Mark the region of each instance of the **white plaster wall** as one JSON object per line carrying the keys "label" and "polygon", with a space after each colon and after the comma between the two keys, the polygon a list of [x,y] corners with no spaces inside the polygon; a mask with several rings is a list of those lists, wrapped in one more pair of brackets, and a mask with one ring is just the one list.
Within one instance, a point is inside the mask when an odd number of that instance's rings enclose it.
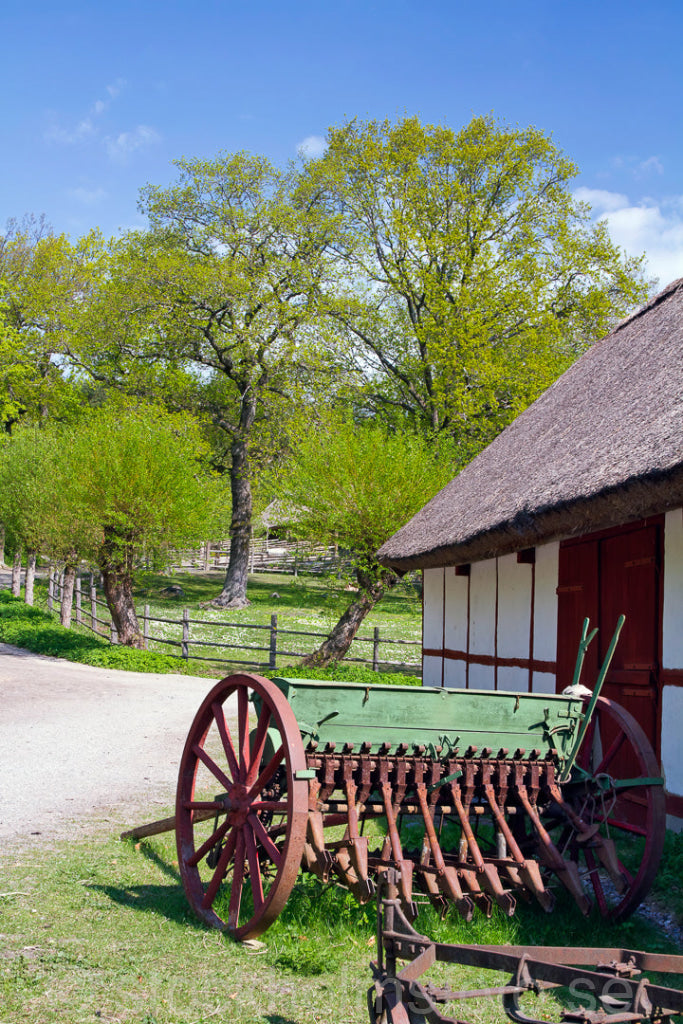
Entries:
{"label": "white plaster wall", "polygon": [[529,670],[518,667],[506,666],[499,666],[497,674],[497,689],[516,692],[528,692],[529,674]]}
{"label": "white plaster wall", "polygon": [[663,643],[663,668],[668,669],[683,669],[683,510],[677,509],[667,513],[665,520],[664,557]]}
{"label": "white plaster wall", "polygon": [[664,686],[662,700],[662,724],[661,743],[662,763],[668,792],[677,795],[683,795],[683,746],[681,742],[681,725],[683,721],[683,687],[671,686]]}
{"label": "white plaster wall", "polygon": [[529,638],[530,634],[531,610],[532,568],[530,564],[518,563],[516,554],[504,555],[498,559],[498,605],[497,652],[499,657],[526,658],[530,656]]}
{"label": "white plaster wall", "polygon": [[422,686],[442,687],[443,659],[435,656],[424,656],[422,664]]}
{"label": "white plaster wall", "polygon": [[445,617],[444,642],[447,649],[453,651],[467,651],[468,615],[468,598],[469,578],[464,576],[456,576],[454,567],[445,568]]}
{"label": "white plaster wall", "polygon": [[466,667],[463,661],[444,658],[444,686],[448,688],[465,688],[466,684]]}
{"label": "white plaster wall", "polygon": [[469,689],[482,689],[493,690],[495,679],[494,670],[493,666],[487,666],[475,664],[469,664]]}
{"label": "white plaster wall", "polygon": [[[556,590],[559,576],[559,542],[536,547],[534,610],[534,634],[533,659],[544,661],[555,661],[557,656],[557,630],[558,602]],[[554,692],[555,685],[553,676],[553,688],[550,692]]]}
{"label": "white plaster wall", "polygon": [[537,692],[551,694],[555,694],[556,690],[556,678],[555,674],[534,672],[532,678],[532,692]]}
{"label": "white plaster wall", "polygon": [[423,646],[427,649],[443,650],[444,609],[444,568],[430,568],[423,571],[423,605],[424,609],[423,632]]}
{"label": "white plaster wall", "polygon": [[[471,564],[470,573],[470,653],[478,654],[495,655],[495,647],[496,582],[497,578],[496,559]],[[474,686],[470,676],[470,687]]]}

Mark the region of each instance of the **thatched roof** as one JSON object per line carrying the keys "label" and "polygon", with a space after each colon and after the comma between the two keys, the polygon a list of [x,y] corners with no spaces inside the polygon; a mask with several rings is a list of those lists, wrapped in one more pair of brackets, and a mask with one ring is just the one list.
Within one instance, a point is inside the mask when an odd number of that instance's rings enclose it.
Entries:
{"label": "thatched roof", "polygon": [[588,350],[570,369],[379,550],[380,561],[399,570],[471,562],[531,547],[539,543],[607,528],[683,505],[683,277]]}

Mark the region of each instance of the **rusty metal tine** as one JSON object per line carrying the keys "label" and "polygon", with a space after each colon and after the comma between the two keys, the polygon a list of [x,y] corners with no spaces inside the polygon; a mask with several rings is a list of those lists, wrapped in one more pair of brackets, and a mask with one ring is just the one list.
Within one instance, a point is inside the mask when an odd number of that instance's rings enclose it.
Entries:
{"label": "rusty metal tine", "polygon": [[529,796],[526,785],[521,781],[524,769],[523,765],[517,765],[515,787],[520,800],[539,838],[539,852],[542,860],[554,872],[571,895],[584,915],[590,914],[592,903],[584,891],[576,862],[571,860],[567,861],[563,858],[540,819],[539,815]]}
{"label": "rusty metal tine", "polygon": [[433,821],[427,801],[427,789],[423,782],[417,786],[418,801],[422,812],[440,887],[445,889],[454,901],[461,915],[468,921],[472,918],[474,906],[472,900],[463,893],[456,869],[446,865],[435,830]]}
{"label": "rusty metal tine", "polygon": [[524,858],[501,809],[498,805],[492,784],[487,780],[484,784],[484,791],[497,825],[503,833],[517,870],[524,885],[531,890],[543,908],[549,912],[554,905],[554,897],[545,889],[538,866],[535,862]]}

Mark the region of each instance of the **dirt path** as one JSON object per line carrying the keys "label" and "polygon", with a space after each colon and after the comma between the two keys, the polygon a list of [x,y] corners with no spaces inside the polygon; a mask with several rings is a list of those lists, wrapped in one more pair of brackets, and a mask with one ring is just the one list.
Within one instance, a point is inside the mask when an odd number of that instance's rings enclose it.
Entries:
{"label": "dirt path", "polygon": [[178,764],[187,732],[200,703],[213,684],[211,679],[184,676],[148,674],[102,669],[40,656],[0,643],[0,849],[21,842],[82,835],[100,827],[113,830],[161,817],[173,799]]}

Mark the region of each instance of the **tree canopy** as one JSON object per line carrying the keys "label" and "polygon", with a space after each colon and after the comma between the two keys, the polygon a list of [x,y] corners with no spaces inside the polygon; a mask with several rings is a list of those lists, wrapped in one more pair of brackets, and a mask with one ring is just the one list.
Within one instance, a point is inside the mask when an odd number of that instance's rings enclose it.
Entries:
{"label": "tree canopy", "polygon": [[[110,274],[97,303],[84,320],[79,352],[92,373],[108,381],[117,378],[130,388],[157,391],[173,408],[185,404],[206,417],[222,440],[232,491],[231,555],[224,589],[216,603],[233,607],[244,606],[252,515],[251,464],[260,423],[275,415],[286,398],[294,402],[303,376],[312,370],[313,326],[318,315],[321,284],[329,266],[324,255],[330,240],[330,217],[312,193],[304,190],[294,171],[279,171],[262,158],[240,153],[211,160],[178,160],[179,182],[167,189],[149,186],[142,191],[141,208],[150,218],[150,231],[131,234],[114,248]],[[103,344],[102,323],[108,326]]]}
{"label": "tree canopy", "polygon": [[352,121],[330,130],[328,152],[306,170],[343,222],[335,247],[343,283],[330,298],[330,315],[352,342],[350,370],[358,384],[356,401],[383,418],[450,434],[460,446],[462,462],[470,458],[556,378],[582,350],[603,335],[647,294],[639,260],[626,259],[611,242],[605,224],[591,222],[588,208],[574,200],[569,187],[577,169],[537,128],[515,129],[497,123],[492,117],[476,117],[458,133],[447,127],[423,125],[414,116],[395,123]]}
{"label": "tree canopy", "polygon": [[398,582],[398,575],[379,564],[375,556],[377,549],[452,478],[453,464],[443,447],[413,432],[389,430],[379,422],[357,423],[337,412],[319,412],[299,434],[291,439],[290,455],[275,485],[277,493],[284,496],[291,511],[291,527],[298,535],[317,539],[324,538],[337,543],[349,557],[354,570],[359,592],[320,649],[307,659],[308,663],[322,664],[344,656],[363,619],[383,595]]}

